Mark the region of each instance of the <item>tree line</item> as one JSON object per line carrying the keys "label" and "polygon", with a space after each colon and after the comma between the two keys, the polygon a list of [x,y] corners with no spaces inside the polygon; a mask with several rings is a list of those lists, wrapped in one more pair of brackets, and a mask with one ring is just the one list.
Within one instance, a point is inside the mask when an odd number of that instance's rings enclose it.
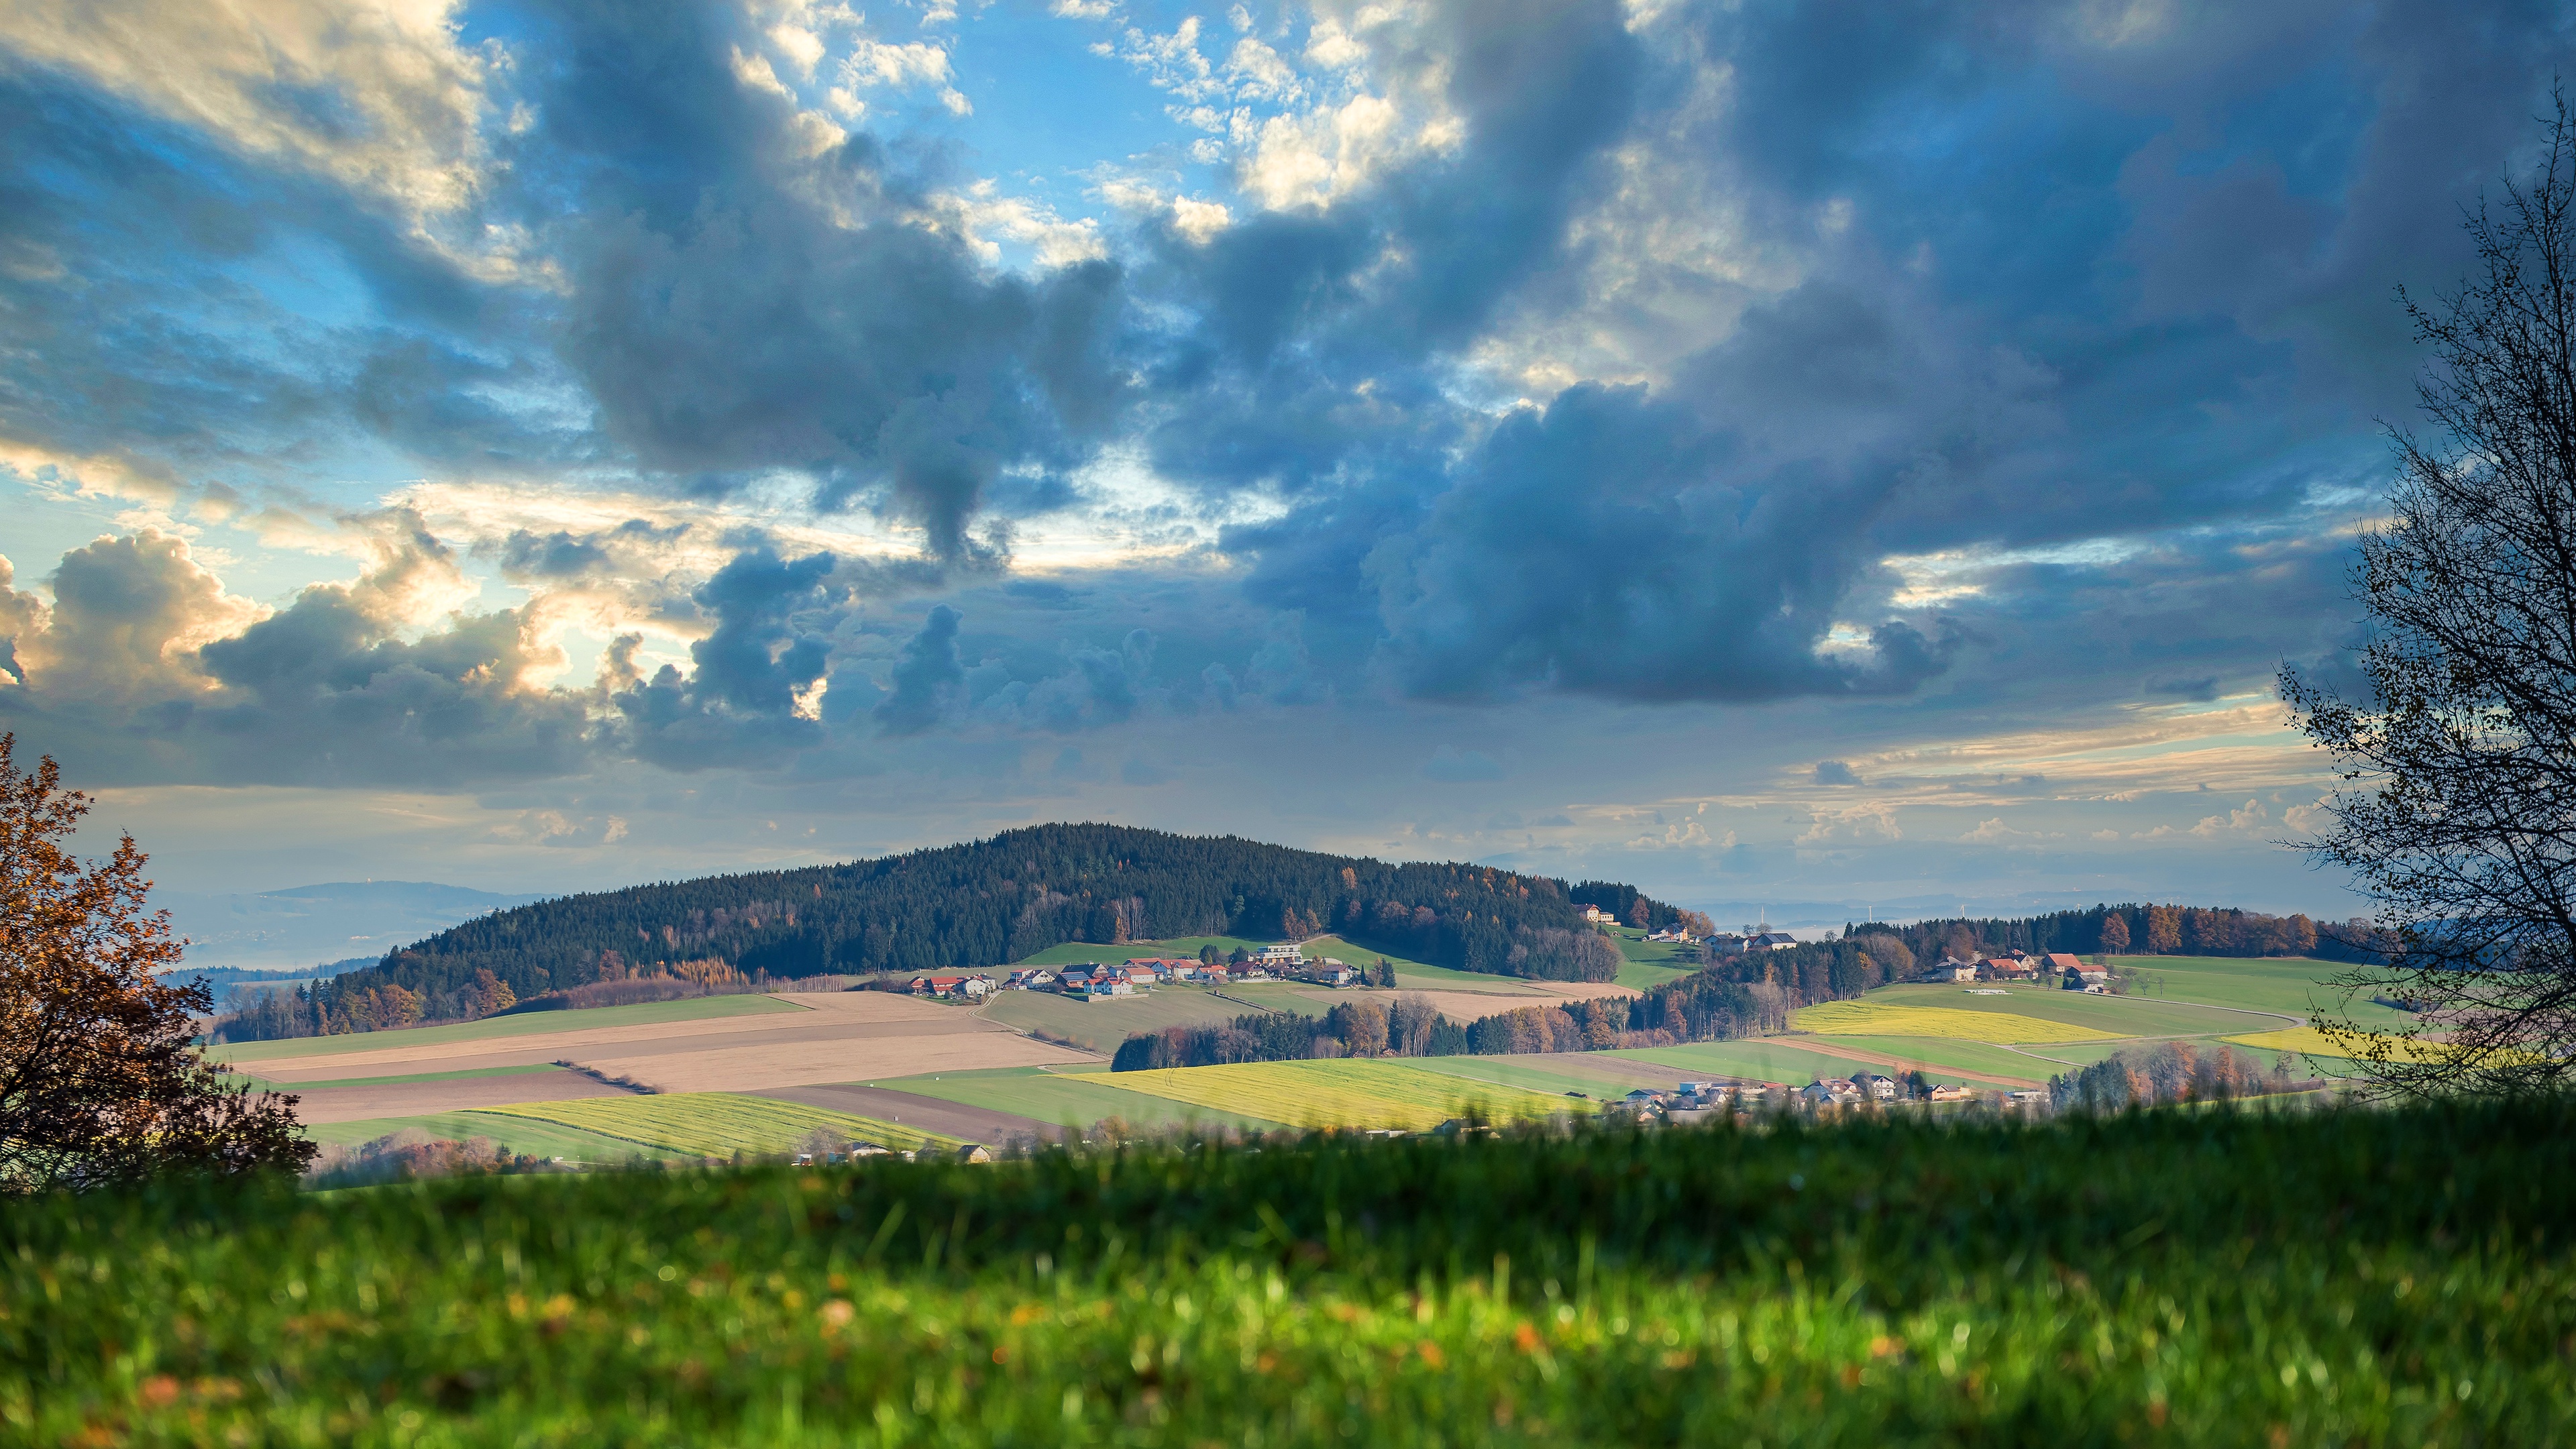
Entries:
{"label": "tree line", "polygon": [[2169,954],[2223,957],[2321,956],[2331,959],[2360,959],[2368,947],[2366,922],[2320,924],[2302,913],[2279,917],[2247,910],[2130,903],[2056,912],[2025,918],[1946,918],[1899,925],[1879,922],[1848,924],[1842,936],[1877,935],[1900,940],[1914,957],[1936,961],[1946,954],[1962,959],[2017,949],[2037,954]]}
{"label": "tree line", "polygon": [[[983,841],[849,864],[665,882],[551,900],[483,916],[391,953],[375,966],[343,974],[224,1021],[229,1039],[371,1030],[489,1013],[502,992],[517,1000],[600,981],[682,973],[696,962],[775,979],[997,967],[1068,941],[1115,945],[1200,934],[1294,940],[1336,929],[1358,945],[1458,969],[1559,980],[1606,980],[1618,970],[1618,953],[1583,923],[1573,887],[1555,878],[1460,863],[1397,863],[1299,850],[1230,837],[1202,838],[1115,826],[1055,824],[1007,832]],[[1580,889],[1643,904],[1649,920],[1678,920],[1680,912],[1626,889],[1589,881]]]}

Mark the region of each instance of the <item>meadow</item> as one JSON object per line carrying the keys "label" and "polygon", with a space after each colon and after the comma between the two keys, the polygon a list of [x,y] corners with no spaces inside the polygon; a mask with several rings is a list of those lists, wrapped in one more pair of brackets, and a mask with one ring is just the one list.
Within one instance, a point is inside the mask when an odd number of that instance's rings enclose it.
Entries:
{"label": "meadow", "polygon": [[461,1179],[314,1194],[188,1186],[18,1204],[0,1223],[0,1443],[305,1445],[1518,1444],[2547,1444],[2576,1419],[2575,1110],[2561,1102],[2382,1111],[2150,1113],[2039,1124],[1874,1119],[1833,1126],[1290,1142],[1056,1154],[973,1167],[944,1162]]}
{"label": "meadow", "polygon": [[1589,1104],[1515,1087],[1475,1082],[1428,1070],[1407,1061],[1384,1059],[1338,1059],[1246,1063],[1099,1074],[1067,1073],[1070,1078],[1214,1110],[1260,1116],[1297,1125],[1424,1131],[1474,1111],[1494,1120],[1518,1120],[1589,1111]]}
{"label": "meadow", "polygon": [[1865,999],[1825,1003],[1800,1009],[1792,1015],[1793,1030],[1821,1035],[1923,1037],[2005,1044],[2034,1043],[2074,1040],[2113,1040],[2122,1034],[2003,1011],[1977,1011]]}
{"label": "meadow", "polygon": [[479,1109],[463,1115],[512,1117],[553,1124],[681,1154],[710,1158],[788,1154],[815,1132],[902,1150],[957,1147],[956,1139],[857,1115],[771,1098],[725,1093],[689,1093],[520,1104]]}
{"label": "meadow", "polygon": [[1112,1118],[1132,1129],[1222,1129],[1262,1132],[1278,1130],[1291,1124],[1246,1112],[1226,1111],[1124,1089],[1112,1084],[1131,1074],[1077,1074],[1033,1068],[1013,1068],[907,1077],[872,1084],[920,1095],[1009,1113],[1078,1131]]}
{"label": "meadow", "polygon": [[395,1031],[216,1045],[203,1050],[207,1059],[237,1066],[345,1054],[398,1043],[411,1047],[503,1041],[515,1037],[557,1033],[576,1028],[628,1027],[798,1012],[806,1009],[770,995],[746,994],[683,999],[571,1011],[533,1011],[452,1024]]}

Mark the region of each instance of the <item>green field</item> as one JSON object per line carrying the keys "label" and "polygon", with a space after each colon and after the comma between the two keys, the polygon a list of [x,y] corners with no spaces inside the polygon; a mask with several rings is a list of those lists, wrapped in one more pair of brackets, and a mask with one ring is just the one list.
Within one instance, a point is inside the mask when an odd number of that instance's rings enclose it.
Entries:
{"label": "green field", "polygon": [[1091,1078],[1030,1067],[947,1073],[876,1081],[869,1084],[1022,1116],[1041,1123],[1085,1129],[1113,1116],[1134,1129],[1226,1128],[1268,1132],[1290,1124],[1241,1113],[1220,1111],[1116,1087]]}
{"label": "green field", "polygon": [[508,1118],[544,1122],[691,1156],[722,1158],[737,1154],[782,1155],[796,1149],[814,1131],[902,1150],[958,1146],[960,1139],[790,1101],[728,1093],[675,1094],[595,1098],[471,1109],[457,1116]]}
{"label": "green field", "polygon": [[469,1178],[304,1195],[188,1185],[20,1202],[0,1223],[0,1439],[12,1444],[899,1445],[1829,1445],[2545,1445],[2575,1423],[2576,1109],[2554,1102],[2403,1111],[2157,1112],[2062,1124],[1865,1120],[1840,1126],[1297,1143],[1045,1154],[1024,1161]]}
{"label": "green field", "polygon": [[808,1008],[765,995],[749,994],[704,997],[576,1010],[529,1012],[446,1025],[372,1033],[218,1045],[204,1049],[210,1060],[238,1064],[425,1044],[433,1045],[604,1027],[640,1025],[746,1015],[803,1011]]}
{"label": "green field", "polygon": [[1947,1005],[1873,996],[1859,1000],[1832,1001],[1800,1009],[1791,1017],[1792,1028],[1800,1033],[1835,1036],[1869,1035],[1923,1037],[2014,1044],[2076,1040],[2101,1040],[2123,1035],[2036,1016],[1996,1010],[1960,1010]]}
{"label": "green field", "polygon": [[[1861,999],[1870,1003],[1929,1006],[1961,1011],[1986,1012],[2025,1016],[2122,1036],[2183,1036],[2241,1031],[2293,1024],[2273,1018],[2149,997],[2096,995],[2038,986],[1971,987],[1962,985],[1903,984],[1873,989]],[[2001,996],[1974,993],[2001,989]]]}
{"label": "green field", "polygon": [[299,1092],[365,1086],[433,1082],[534,1074],[562,1070],[551,1064],[525,1065],[420,1073],[290,1082],[276,1082],[247,1073],[258,1086],[278,1091]]}
{"label": "green field", "polygon": [[1508,1056],[1448,1056],[1405,1059],[1407,1063],[1422,1070],[1549,1095],[1561,1095],[1578,1092],[1596,1100],[1623,1097],[1629,1088],[1596,1075],[1588,1075],[1564,1065],[1540,1065],[1523,1058]]}
{"label": "green field", "polygon": [[676,1160],[679,1155],[635,1142],[548,1122],[461,1111],[312,1125],[305,1129],[313,1140],[326,1146],[355,1147],[387,1136],[418,1132],[430,1139],[462,1142],[477,1138],[488,1140],[514,1154],[596,1164],[620,1164],[638,1157],[653,1161]]}
{"label": "green field", "polygon": [[[1845,1078],[1874,1069],[1892,1076],[1902,1069],[1901,1062],[1914,1053],[1887,1049],[1891,1043],[1881,1039],[1864,1048],[1859,1042],[1846,1043],[1861,1054],[1854,1058],[1793,1046],[1793,1038],[1763,1038],[1617,1051],[1613,1055],[1672,1069],[1683,1075],[1737,1077],[1800,1086],[1818,1079]],[[1944,1070],[1926,1060],[1926,1074],[1938,1083],[1979,1086],[1992,1085],[1989,1078],[1954,1070]],[[2031,1069],[2007,1074],[2033,1080],[2048,1075],[2045,1063],[2032,1062]]]}
{"label": "green field", "polygon": [[1041,991],[995,992],[980,1009],[985,1016],[1019,1029],[1071,1041],[1105,1055],[1113,1052],[1128,1035],[1176,1026],[1218,1025],[1252,1008],[1219,999],[1202,988],[1166,985],[1126,997],[1087,1001]]}
{"label": "green field", "polygon": [[2253,959],[2167,956],[2132,956],[2109,958],[2119,966],[2145,973],[2144,998],[2194,1002],[2288,1015],[2307,1021],[2319,1010],[2348,1017],[2365,1027],[2389,1027],[2405,1020],[2405,1014],[2374,1004],[2364,992],[2357,999],[2324,984],[2327,978],[2356,968],[2344,964],[2299,958]]}
{"label": "green field", "polygon": [[2004,1083],[2011,1079],[2042,1080],[2068,1070],[2067,1061],[2089,1048],[2108,1056],[2113,1050],[2136,1047],[2136,1042],[2118,1039],[2074,1045],[2052,1043],[2015,1048],[1978,1041],[1916,1037],[1835,1036],[1834,1046],[1884,1056],[1889,1059],[1924,1063],[1936,1078],[1944,1071],[1960,1073],[1971,1083]]}
{"label": "green field", "polygon": [[1080,1075],[1076,1079],[1218,1111],[1258,1115],[1303,1126],[1348,1127],[1426,1131],[1475,1108],[1496,1119],[1514,1120],[1590,1110],[1581,1103],[1511,1087],[1471,1082],[1396,1059],[1259,1062]]}

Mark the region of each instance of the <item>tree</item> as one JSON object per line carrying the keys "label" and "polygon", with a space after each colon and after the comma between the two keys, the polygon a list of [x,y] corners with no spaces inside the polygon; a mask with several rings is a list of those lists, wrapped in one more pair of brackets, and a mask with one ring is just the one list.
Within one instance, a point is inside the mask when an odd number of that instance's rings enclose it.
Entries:
{"label": "tree", "polygon": [[2430,1008],[2394,1037],[2360,1032],[2344,1019],[2318,1023],[2361,1049],[2381,1085],[2408,1094],[2463,1088],[2510,1091],[2562,1084],[2576,1068],[2576,223],[2576,132],[2561,94],[2538,172],[2464,219],[2483,273],[2426,303],[2398,295],[2432,364],[2418,379],[2418,398],[2435,436],[2389,428],[2397,468],[2383,524],[2363,532],[2351,583],[2369,621],[2354,686],[2285,666],[2280,689],[2296,726],[2334,759],[2343,783],[2325,803],[2329,827],[2302,848],[2351,874],[2376,905],[2374,929],[2354,943],[2376,958],[2338,983],[2417,1000]]}
{"label": "tree", "polygon": [[302,1170],[316,1153],[293,1116],[294,1097],[246,1090],[191,1049],[195,1015],[210,1009],[210,993],[200,980],[180,986],[154,973],[178,962],[185,943],[171,937],[166,912],[145,913],[144,855],[126,835],[109,860],[84,863],[64,847],[91,803],[80,791],[63,791],[51,757],[24,775],[14,767],[14,735],[0,735],[0,1194],[91,1188],[183,1169],[231,1174],[273,1169]]}
{"label": "tree", "polygon": [[2150,906],[2147,910],[2147,937],[2145,949],[2150,954],[2172,954],[2180,951],[2182,908],[2171,906]]}
{"label": "tree", "polygon": [[2126,953],[2130,945],[2130,936],[2127,921],[2123,915],[2115,912],[2105,915],[2101,935],[2101,952],[2108,954]]}

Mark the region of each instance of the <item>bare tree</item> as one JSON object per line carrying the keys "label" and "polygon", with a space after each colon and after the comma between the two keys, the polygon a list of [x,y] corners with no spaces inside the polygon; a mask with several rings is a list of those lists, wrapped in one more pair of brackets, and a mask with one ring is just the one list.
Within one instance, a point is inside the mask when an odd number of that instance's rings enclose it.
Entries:
{"label": "bare tree", "polygon": [[2353,581],[2369,625],[2358,662],[2368,688],[2350,700],[2328,683],[2285,667],[2280,685],[2296,726],[2335,758],[2344,782],[2328,803],[2332,828],[2302,848],[2350,872],[2378,906],[2365,942],[2375,959],[2337,984],[2397,996],[2424,1008],[2405,1031],[2380,1036],[2333,1018],[2319,1025],[2363,1050],[2372,1076],[2396,1092],[2528,1090],[2563,1083],[2576,1065],[2576,226],[2576,129],[2561,95],[2538,172],[2465,218],[2484,274],[2425,304],[2398,294],[2432,362],[2417,384],[2432,439],[2391,428],[2399,468],[2385,523],[2364,532]]}
{"label": "bare tree", "polygon": [[90,803],[79,791],[62,791],[53,759],[22,775],[14,765],[14,736],[0,734],[0,1194],[102,1186],[175,1170],[235,1173],[268,1169],[302,1170],[316,1153],[292,1115],[295,1097],[249,1092],[190,1048],[195,1016],[210,1007],[203,982],[175,983],[155,972],[177,963],[184,943],[171,938],[166,912],[145,913],[144,855],[128,835],[109,860],[84,863],[64,847]]}

